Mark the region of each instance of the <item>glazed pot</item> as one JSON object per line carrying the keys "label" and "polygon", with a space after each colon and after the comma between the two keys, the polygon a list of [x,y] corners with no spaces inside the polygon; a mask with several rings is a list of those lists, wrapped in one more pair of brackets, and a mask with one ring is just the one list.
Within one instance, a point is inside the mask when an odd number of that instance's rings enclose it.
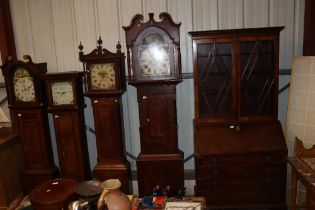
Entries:
{"label": "glazed pot", "polygon": [[103,191],[99,198],[98,203],[98,210],[108,209],[109,210],[131,210],[132,208],[131,203],[129,199],[124,193],[120,191],[121,182],[117,179],[109,179],[105,181],[102,184]]}
{"label": "glazed pot", "polygon": [[76,186],[74,190],[77,195],[79,196],[79,200],[77,200],[69,204],[69,210],[96,210],[97,208],[97,204],[99,197],[103,190],[102,186],[102,182],[101,182],[97,180],[87,180],[89,181],[84,181],[80,183]]}

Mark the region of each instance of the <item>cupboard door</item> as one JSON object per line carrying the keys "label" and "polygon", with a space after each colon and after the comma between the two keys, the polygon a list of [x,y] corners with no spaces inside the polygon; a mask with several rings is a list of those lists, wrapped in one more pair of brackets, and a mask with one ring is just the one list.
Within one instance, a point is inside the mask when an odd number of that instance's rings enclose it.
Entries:
{"label": "cupboard door", "polygon": [[198,105],[199,115],[199,119],[211,119],[213,121],[224,121],[228,120],[232,122],[235,117],[235,99],[234,92],[235,81],[233,80],[235,69],[233,54],[233,45],[230,39],[229,42],[222,40],[209,40],[206,42],[202,42],[197,45],[197,69],[197,77],[194,81],[198,81],[198,93],[197,93],[199,101]]}
{"label": "cupboard door", "polygon": [[248,41],[244,40],[240,42],[239,58],[239,71],[240,85],[239,89],[240,93],[239,109],[240,121],[245,120],[258,118],[260,119],[267,118],[273,118],[277,116],[277,98],[278,84],[277,82],[278,78],[276,70],[276,57],[277,57],[274,40],[267,40],[260,38],[260,40],[250,39]]}
{"label": "cupboard door", "polygon": [[140,133],[142,141],[141,142],[141,152],[146,154],[151,153],[176,153],[178,149],[177,146],[177,133],[176,110],[176,94],[152,94],[141,98],[139,102],[140,118]]}

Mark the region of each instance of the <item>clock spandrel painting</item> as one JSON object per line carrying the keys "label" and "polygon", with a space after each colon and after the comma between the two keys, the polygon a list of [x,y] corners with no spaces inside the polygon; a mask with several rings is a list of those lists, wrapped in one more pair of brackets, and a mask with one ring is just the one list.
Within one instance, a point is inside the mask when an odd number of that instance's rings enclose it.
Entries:
{"label": "clock spandrel painting", "polygon": [[139,54],[140,62],[139,60],[140,68],[140,73],[142,77],[151,76],[161,76],[170,75],[170,60],[168,51],[169,49],[169,45],[164,43],[164,38],[160,35],[155,33],[151,33],[143,38],[139,47]]}

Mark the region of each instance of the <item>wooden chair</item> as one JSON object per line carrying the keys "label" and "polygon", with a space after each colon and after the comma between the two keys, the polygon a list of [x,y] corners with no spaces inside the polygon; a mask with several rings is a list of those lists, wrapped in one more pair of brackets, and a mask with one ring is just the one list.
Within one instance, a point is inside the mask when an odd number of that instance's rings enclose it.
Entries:
{"label": "wooden chair", "polygon": [[309,149],[304,148],[302,141],[296,137],[295,140],[295,157],[288,157],[288,161],[292,167],[291,182],[292,187],[291,190],[291,203],[290,210],[296,210],[297,186],[299,180],[305,185],[306,189],[306,197],[305,208],[308,210],[315,210],[315,145]]}

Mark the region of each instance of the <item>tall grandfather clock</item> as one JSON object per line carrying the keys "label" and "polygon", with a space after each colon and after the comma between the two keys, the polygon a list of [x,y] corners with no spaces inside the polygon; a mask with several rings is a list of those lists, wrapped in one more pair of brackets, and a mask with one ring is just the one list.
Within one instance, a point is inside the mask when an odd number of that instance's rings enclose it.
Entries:
{"label": "tall grandfather clock", "polygon": [[102,47],[102,41],[99,37],[97,48],[90,53],[84,55],[83,51],[83,47],[80,43],[79,49],[80,49],[79,55],[80,61],[82,61],[84,66],[85,88],[86,88],[85,95],[90,98],[92,103],[94,120],[98,161],[96,166],[93,171],[93,176],[101,181],[112,178],[118,178],[122,183],[122,190],[126,193],[131,193],[131,178],[130,163],[127,161],[125,153],[123,118],[121,96],[126,91],[125,72],[125,66],[124,62],[125,58],[124,53],[121,52],[121,45],[118,43],[116,47],[118,52],[113,53]]}
{"label": "tall grandfather clock", "polygon": [[24,56],[24,59],[28,60],[28,62],[19,61],[8,59],[4,66],[2,68],[2,72],[5,79],[6,87],[11,118],[13,122],[13,126],[15,130],[19,135],[22,145],[25,169],[22,173],[22,185],[24,193],[27,193],[34,187],[45,181],[55,177],[58,175],[58,169],[54,166],[49,128],[46,110],[46,101],[44,84],[40,77],[42,75],[47,71],[46,63],[36,64],[32,62],[30,56]]}
{"label": "tall grandfather clock", "polygon": [[90,171],[88,151],[85,128],[84,107],[85,109],[82,81],[82,72],[77,72],[74,71],[70,72],[49,73],[42,76],[45,81],[48,105],[48,111],[52,112],[59,160],[60,172],[61,177],[65,177],[74,179],[80,182],[90,178]]}
{"label": "tall grandfather clock", "polygon": [[181,70],[179,24],[174,23],[171,17],[168,13],[161,13],[159,16],[161,20],[159,23],[154,20],[153,13],[149,13],[149,20],[143,23],[143,16],[139,14],[134,16],[129,26],[123,27],[125,31],[127,48],[129,83],[137,88],[137,94],[139,107],[141,152],[137,158],[137,168],[139,191],[140,196],[148,195],[152,193],[152,188],[156,185],[160,185],[160,187],[170,186],[170,194],[173,195],[179,190],[184,187],[184,173],[183,152],[178,149],[178,145],[176,103],[176,85],[182,81]]}

